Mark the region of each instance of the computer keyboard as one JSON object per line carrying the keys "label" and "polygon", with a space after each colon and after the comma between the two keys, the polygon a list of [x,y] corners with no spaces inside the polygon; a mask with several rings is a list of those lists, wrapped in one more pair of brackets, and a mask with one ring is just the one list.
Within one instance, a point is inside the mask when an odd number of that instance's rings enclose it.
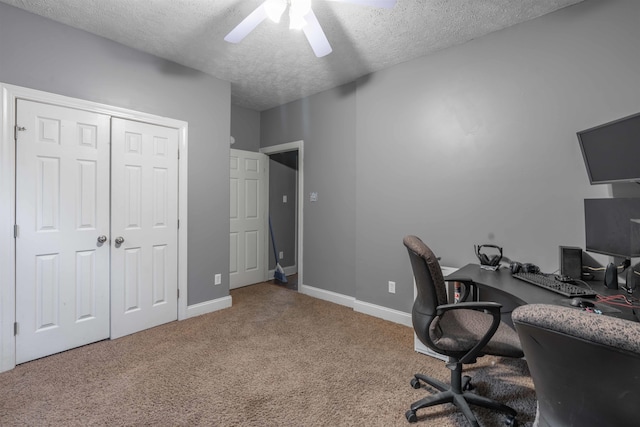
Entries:
{"label": "computer keyboard", "polygon": [[552,276],[548,276],[544,274],[519,272],[511,274],[513,277],[548,290],[570,298],[575,297],[588,297],[598,295],[595,291],[582,288],[573,284],[559,281]]}

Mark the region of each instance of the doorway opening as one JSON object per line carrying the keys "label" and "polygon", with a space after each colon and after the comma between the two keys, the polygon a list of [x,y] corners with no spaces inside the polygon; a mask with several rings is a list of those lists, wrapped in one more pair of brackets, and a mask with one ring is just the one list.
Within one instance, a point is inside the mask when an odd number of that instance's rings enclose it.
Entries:
{"label": "doorway opening", "polygon": [[[286,287],[299,291],[303,283],[303,249],[304,167],[304,141],[299,141],[281,144],[260,149],[260,152],[270,157],[268,203],[268,213],[273,223],[274,232],[278,248],[278,253],[274,255],[272,245],[269,246],[269,277],[273,277],[272,271],[275,267],[276,256],[281,263],[288,278]],[[290,192],[293,192],[293,200],[291,200]]]}

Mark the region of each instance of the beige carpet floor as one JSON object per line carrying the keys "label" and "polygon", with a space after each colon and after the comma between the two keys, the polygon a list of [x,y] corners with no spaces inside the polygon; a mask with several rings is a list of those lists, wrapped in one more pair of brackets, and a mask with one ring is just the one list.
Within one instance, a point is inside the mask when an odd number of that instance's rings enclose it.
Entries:
{"label": "beige carpet floor", "polygon": [[[345,307],[309,297],[270,283],[265,283],[231,291],[234,307],[187,320],[168,324],[115,340],[104,341],[20,365],[13,370],[0,374],[0,426],[140,426],[408,426],[404,414],[411,403],[429,393],[428,389],[413,390],[408,383],[415,372],[424,372],[448,382],[449,372],[441,361],[413,352],[413,329],[358,313]],[[532,425],[535,409],[535,395],[525,361],[484,357],[464,371],[472,376],[478,393],[504,401],[520,412],[518,419],[521,426]],[[466,426],[465,420],[451,405],[420,410],[418,426]],[[476,413],[483,426],[501,426],[505,416],[478,409]]]}

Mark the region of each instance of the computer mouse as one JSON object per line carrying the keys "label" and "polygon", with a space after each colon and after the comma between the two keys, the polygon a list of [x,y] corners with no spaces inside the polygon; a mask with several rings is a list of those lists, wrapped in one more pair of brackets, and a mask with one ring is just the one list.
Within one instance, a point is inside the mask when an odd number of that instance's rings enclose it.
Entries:
{"label": "computer mouse", "polygon": [[581,298],[573,298],[571,301],[571,305],[575,307],[586,308],[591,308],[595,306],[595,304],[591,301],[586,300]]}

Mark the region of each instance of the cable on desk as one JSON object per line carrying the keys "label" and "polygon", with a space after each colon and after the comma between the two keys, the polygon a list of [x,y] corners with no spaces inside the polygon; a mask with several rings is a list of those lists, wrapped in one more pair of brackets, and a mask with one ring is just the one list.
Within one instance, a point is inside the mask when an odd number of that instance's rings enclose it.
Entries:
{"label": "cable on desk", "polygon": [[573,282],[576,282],[585,286],[590,289],[590,290],[595,292],[595,291],[590,285],[590,284],[585,281],[578,279],[574,279]]}
{"label": "cable on desk", "polygon": [[[616,266],[616,269],[624,271],[624,270],[630,266],[630,262],[628,260],[624,260],[620,265]],[[605,271],[607,267],[598,267],[584,266],[581,268],[586,269],[593,271]],[[636,274],[638,274],[637,271]]]}
{"label": "cable on desk", "polygon": [[620,294],[614,295],[602,295],[598,294],[596,298],[597,298],[597,302],[601,302],[610,305],[628,308],[636,309],[640,309],[640,304],[635,304],[638,300],[634,298],[630,298],[625,295]]}

